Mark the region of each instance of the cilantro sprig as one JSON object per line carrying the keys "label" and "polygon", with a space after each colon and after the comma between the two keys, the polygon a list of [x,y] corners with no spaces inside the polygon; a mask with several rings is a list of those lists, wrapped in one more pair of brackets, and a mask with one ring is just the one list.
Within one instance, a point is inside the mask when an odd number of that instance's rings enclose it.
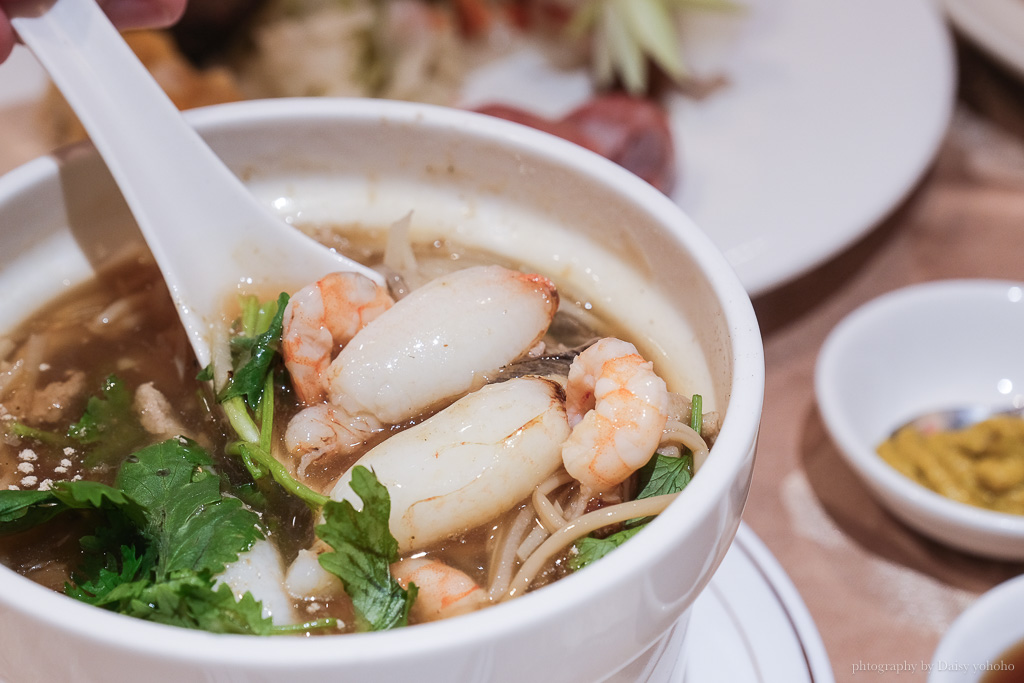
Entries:
{"label": "cilantro sprig", "polygon": [[[276,301],[261,303],[254,297],[244,297],[241,301],[240,333],[231,340],[233,367],[228,384],[219,392],[218,399],[239,439],[227,446],[227,452],[240,458],[254,480],[259,481],[268,475],[288,492],[304,501],[314,510],[319,510],[330,498],[313,490],[293,477],[287,468],[274,457],[272,451],[274,421],[274,361],[279,353],[283,328],[283,315],[290,297],[282,292]],[[213,373],[205,371],[203,377],[211,377]]]}
{"label": "cilantro sprig", "polygon": [[[124,614],[156,622],[223,633],[273,634],[282,630],[262,615],[262,606],[248,593],[237,600],[230,588],[214,578],[263,536],[259,515],[225,492],[208,454],[196,443],[179,437],[137,451],[122,464],[113,486],[91,481],[58,482],[49,491],[3,491],[0,496],[0,535],[15,534],[64,514],[83,514],[94,530],[80,540],[84,558],[64,590],[76,599]],[[306,628],[324,626],[326,621],[302,625]]]}
{"label": "cilantro sprig", "polygon": [[[46,491],[0,491],[0,535],[20,533],[67,514],[80,515],[89,531],[79,539],[83,559],[65,586],[66,594],[95,606],[155,622],[216,632],[265,635],[296,632],[335,626],[334,618],[280,627],[262,616],[262,606],[249,592],[239,598],[215,577],[264,536],[260,515],[242,502],[267,499],[258,489],[268,477],[324,518],[315,531],[334,549],[321,557],[322,566],[340,578],[353,602],[360,630],[380,630],[405,625],[417,591],[415,584],[404,588],[390,575],[390,564],[398,559],[398,546],[389,529],[390,496],[371,471],[357,467],[351,485],[364,504],[358,511],[347,501],[335,502],[303,485],[273,455],[275,377],[287,296],[283,294],[275,301],[262,304],[252,297],[243,301],[240,333],[232,342],[232,370],[229,381],[217,397],[238,437],[225,451],[240,458],[253,482],[238,484],[217,472],[209,455],[195,442],[180,437],[137,450],[145,434],[131,410],[131,394],[116,376],[107,378],[101,394],[89,400],[84,416],[63,435],[16,425],[19,434],[58,445],[87,444],[96,462],[120,465],[113,485],[83,480],[59,482]],[[208,367],[199,379],[213,378]]]}
{"label": "cilantro sprig", "polygon": [[362,509],[357,511],[350,501],[329,501],[323,508],[324,523],[317,527],[317,535],[332,547],[334,551],[321,554],[319,561],[322,567],[340,578],[355,607],[361,630],[383,630],[407,625],[409,611],[418,591],[414,583],[404,590],[390,574],[389,565],[399,559],[398,544],[389,529],[390,497],[387,490],[366,467],[356,466],[353,470],[350,486],[362,501]]}

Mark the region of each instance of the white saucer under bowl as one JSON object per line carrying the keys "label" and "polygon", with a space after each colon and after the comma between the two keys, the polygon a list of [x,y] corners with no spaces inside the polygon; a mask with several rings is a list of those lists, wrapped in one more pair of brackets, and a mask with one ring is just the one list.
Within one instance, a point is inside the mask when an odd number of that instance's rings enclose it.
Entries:
{"label": "white saucer under bowl", "polygon": [[775,683],[835,683],[832,667],[820,635],[804,602],[782,567],[756,534],[745,523],[741,525],[732,546],[708,587],[695,603],[688,631],[686,649],[677,663],[671,679],[673,683]]}

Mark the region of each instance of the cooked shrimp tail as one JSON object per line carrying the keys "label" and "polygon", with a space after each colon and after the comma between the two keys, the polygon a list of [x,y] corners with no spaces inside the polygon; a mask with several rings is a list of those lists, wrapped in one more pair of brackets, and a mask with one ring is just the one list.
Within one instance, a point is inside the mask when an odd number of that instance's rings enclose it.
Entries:
{"label": "cooked shrimp tail", "polygon": [[371,416],[353,416],[343,409],[329,404],[319,404],[305,408],[293,417],[286,428],[285,437],[285,446],[290,454],[299,459],[297,470],[299,474],[305,475],[308,468],[312,463],[327,455],[351,453],[357,449],[366,441],[368,437],[382,428],[382,424]]}
{"label": "cooked shrimp tail", "polygon": [[385,289],[359,273],[338,272],[330,274],[299,291],[291,297],[284,313],[282,343],[282,354],[296,393],[304,404],[311,405],[323,401],[326,396],[324,375],[338,347],[350,341],[357,332],[393,305],[393,301]]}
{"label": "cooked shrimp tail", "polygon": [[486,605],[489,601],[489,594],[467,574],[436,560],[424,558],[408,558],[390,565],[391,574],[403,588],[408,588],[409,584],[415,584],[418,590],[416,599],[409,614],[417,621],[422,622],[433,621],[474,611]]}

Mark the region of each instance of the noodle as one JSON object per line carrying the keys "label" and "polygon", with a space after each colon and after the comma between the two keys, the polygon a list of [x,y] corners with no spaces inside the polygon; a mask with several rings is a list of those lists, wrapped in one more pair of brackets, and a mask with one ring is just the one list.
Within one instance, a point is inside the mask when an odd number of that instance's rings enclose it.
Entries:
{"label": "noodle", "polygon": [[673,493],[622,503],[585,514],[566,525],[553,534],[525,561],[513,580],[504,598],[512,598],[525,591],[543,567],[562,549],[579,539],[603,527],[637,518],[657,515],[664,511],[667,507],[679,494]]}
{"label": "noodle", "polygon": [[580,485],[575,496],[569,506],[568,511],[565,517],[568,521],[572,521],[580,517],[584,512],[588,503],[593,496],[592,490],[588,486]]}
{"label": "noodle", "polygon": [[537,514],[537,518],[540,523],[549,533],[553,533],[566,524],[565,517],[555,504],[550,501],[547,494],[559,487],[569,483],[573,481],[572,477],[562,469],[560,472],[553,475],[539,485],[535,489],[532,500]]}
{"label": "noodle", "polygon": [[505,535],[497,545],[492,556],[489,595],[492,601],[496,600],[507,591],[512,579],[513,566],[515,562],[515,553],[526,530],[534,518],[531,508],[527,504],[517,515]]}
{"label": "noodle", "polygon": [[33,334],[26,341],[21,351],[19,358],[12,363],[11,367],[0,374],[0,398],[6,399],[17,390],[34,390],[40,367],[46,347],[46,339],[41,335]]}
{"label": "noodle", "polygon": [[519,547],[516,553],[516,557],[521,561],[527,559],[551,534],[542,526],[539,525],[534,527]]}
{"label": "noodle", "polygon": [[665,427],[665,432],[662,442],[669,441],[681,443],[692,451],[694,459],[694,467],[699,468],[706,460],[709,454],[709,448],[702,436],[688,425],[677,421],[669,421]]}

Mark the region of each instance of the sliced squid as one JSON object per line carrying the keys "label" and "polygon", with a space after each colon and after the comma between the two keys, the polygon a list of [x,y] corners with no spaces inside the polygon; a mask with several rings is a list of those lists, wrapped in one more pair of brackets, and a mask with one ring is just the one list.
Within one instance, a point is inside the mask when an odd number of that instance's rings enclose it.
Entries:
{"label": "sliced squid", "polygon": [[[391,500],[390,530],[398,542],[401,555],[409,553],[482,524],[512,508],[561,465],[561,445],[571,434],[564,406],[564,391],[558,383],[538,377],[529,376],[489,385],[465,397],[420,424],[398,434],[369,451],[356,464],[370,468],[388,490]],[[329,548],[320,542],[311,549],[301,551],[288,570],[285,583],[290,594],[299,599],[321,596],[342,590],[339,580],[319,565],[318,555]],[[333,485],[331,496],[335,501],[347,500],[360,509],[362,502],[350,487],[351,469]]]}
{"label": "sliced squid", "polygon": [[360,332],[339,353],[327,370],[329,403],[345,408],[351,415],[368,414],[385,423],[395,424],[447,399],[461,395],[474,387],[480,373],[494,370],[524,355],[545,333],[558,307],[558,296],[553,284],[543,276],[526,274],[498,266],[480,266],[454,272],[434,280],[409,294]]}
{"label": "sliced squid", "polygon": [[[469,530],[494,518],[530,495],[535,487],[561,466],[561,446],[570,433],[562,389],[557,383],[538,377],[524,377],[483,387],[425,421],[388,439],[366,453],[356,464],[369,468],[388,490],[391,498],[390,530],[403,554]],[[336,482],[330,494],[334,500],[348,500],[358,508],[362,503],[350,487],[351,469]]]}

